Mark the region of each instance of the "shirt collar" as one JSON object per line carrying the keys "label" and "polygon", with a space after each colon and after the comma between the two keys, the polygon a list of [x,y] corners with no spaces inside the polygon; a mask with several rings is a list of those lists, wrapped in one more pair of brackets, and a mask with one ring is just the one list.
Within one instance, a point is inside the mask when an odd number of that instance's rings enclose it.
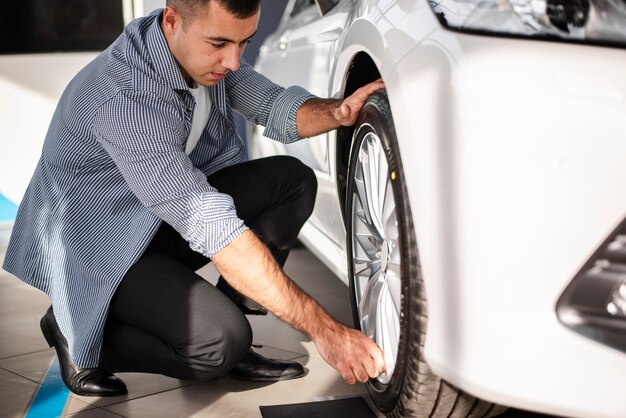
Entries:
{"label": "shirt collar", "polygon": [[183,77],[181,71],[168,46],[161,28],[162,10],[157,10],[150,15],[154,17],[154,20],[150,26],[147,33],[146,41],[149,53],[154,65],[154,70],[171,88],[179,90],[188,90],[188,86]]}

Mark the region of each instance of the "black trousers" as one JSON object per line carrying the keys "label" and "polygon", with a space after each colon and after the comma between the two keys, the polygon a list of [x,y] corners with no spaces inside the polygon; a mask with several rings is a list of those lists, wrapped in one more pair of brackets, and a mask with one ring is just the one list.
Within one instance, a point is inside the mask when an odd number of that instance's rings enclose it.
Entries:
{"label": "black trousers", "polygon": [[[189,244],[170,226],[163,223],[145,252],[125,276],[113,298],[108,315],[102,353],[102,366],[110,372],[142,372],[163,374],[174,378],[207,380],[224,375],[248,352],[252,341],[252,332],[249,323],[239,308],[215,287],[194,272],[211,260],[190,249]],[[294,158],[281,156],[250,161],[223,169],[208,177],[208,182],[220,191],[233,197],[238,216],[252,229],[269,248],[282,266],[302,226],[312,212],[317,185],[313,171]]]}

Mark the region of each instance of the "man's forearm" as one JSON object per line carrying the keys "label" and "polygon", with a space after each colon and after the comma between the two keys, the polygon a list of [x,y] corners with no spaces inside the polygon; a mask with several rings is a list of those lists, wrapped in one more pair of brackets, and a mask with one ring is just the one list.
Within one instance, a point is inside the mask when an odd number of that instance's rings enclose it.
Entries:
{"label": "man's forearm", "polygon": [[304,333],[313,340],[322,358],[339,372],[345,381],[351,384],[357,381],[364,382],[379,375],[384,369],[384,358],[382,352],[375,343],[362,333],[337,322],[315,301],[286,276],[267,248],[249,229],[242,234],[222,250],[213,255],[212,260],[225,279],[238,291],[259,303],[290,325]]}
{"label": "man's forearm", "polygon": [[246,231],[225,248],[214,255],[212,259],[216,267],[229,284],[241,293],[257,302],[293,327],[301,331],[312,339],[320,338],[326,330],[338,326],[332,318],[316,301],[309,296],[296,284],[286,276],[265,245],[250,231]]}
{"label": "man's forearm", "polygon": [[299,136],[303,138],[311,137],[338,128],[340,125],[335,116],[335,112],[344,99],[323,99],[315,98],[307,101],[301,106],[296,115],[296,124]]}

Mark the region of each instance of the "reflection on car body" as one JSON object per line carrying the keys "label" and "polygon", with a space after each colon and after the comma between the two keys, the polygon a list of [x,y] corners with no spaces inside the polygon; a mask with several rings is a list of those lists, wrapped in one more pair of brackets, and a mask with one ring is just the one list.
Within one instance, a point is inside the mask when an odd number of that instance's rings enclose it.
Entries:
{"label": "reflection on car body", "polygon": [[355,323],[386,351],[387,373],[367,384],[376,407],[393,417],[473,417],[498,415],[510,406],[571,417],[626,417],[626,398],[622,395],[626,366],[626,259],[623,248],[626,241],[626,160],[626,117],[626,52],[626,4],[620,0],[543,1],[291,0],[276,32],[265,41],[256,69],[281,85],[300,85],[323,97],[343,97],[381,76],[387,89],[370,98],[356,125],[287,146],[262,138],[262,128],[250,128],[249,148],[252,157],[291,153],[315,169],[319,184],[316,207],[300,239],[350,287]]}

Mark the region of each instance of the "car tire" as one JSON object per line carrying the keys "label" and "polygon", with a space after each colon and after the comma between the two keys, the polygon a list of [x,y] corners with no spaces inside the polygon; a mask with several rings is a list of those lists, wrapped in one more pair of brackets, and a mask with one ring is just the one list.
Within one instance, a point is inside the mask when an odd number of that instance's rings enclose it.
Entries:
{"label": "car tire", "polygon": [[423,350],[427,327],[427,304],[412,218],[390,107],[385,91],[378,91],[369,98],[361,111],[354,130],[349,166],[346,205],[347,253],[351,301],[355,326],[375,341],[384,351],[388,372],[368,382],[368,390],[375,405],[390,417],[490,417],[504,412],[507,408],[477,399],[447,383],[434,374],[424,360]]}

